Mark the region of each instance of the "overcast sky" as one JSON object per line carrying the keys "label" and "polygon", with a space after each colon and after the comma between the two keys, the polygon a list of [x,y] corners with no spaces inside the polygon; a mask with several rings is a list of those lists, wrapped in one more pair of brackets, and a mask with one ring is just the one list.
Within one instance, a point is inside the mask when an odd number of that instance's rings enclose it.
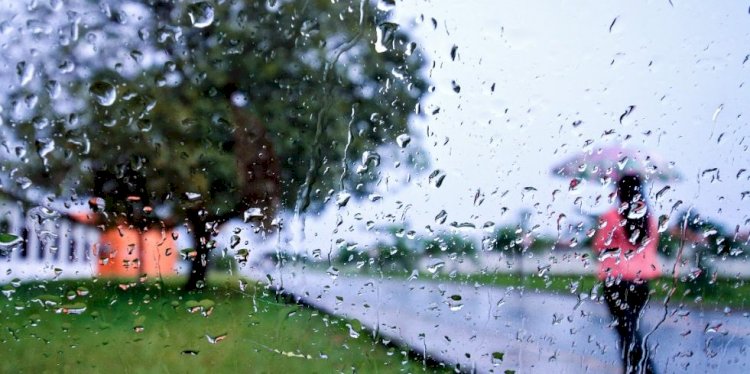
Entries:
{"label": "overcast sky", "polygon": [[[521,210],[529,209],[542,230],[555,230],[559,214],[566,214],[568,224],[578,223],[577,213],[597,214],[609,208],[605,199],[594,207],[594,199],[612,189],[591,183],[576,195],[567,193],[568,180],[552,177],[550,167],[584,150],[584,144],[591,141],[593,147],[620,144],[658,154],[673,164],[686,177],[656,202],[653,195],[666,184],[656,183],[651,186],[651,201],[658,214],[668,213],[677,200],[732,229],[739,224],[744,232],[749,228],[750,194],[743,200],[742,193],[750,190],[750,171],[737,176],[741,169],[750,169],[750,128],[745,111],[750,98],[745,82],[750,68],[750,16],[747,2],[736,1],[717,2],[668,0],[619,2],[607,1],[566,2],[562,1],[398,1],[393,9],[395,22],[415,36],[418,49],[428,57],[429,77],[436,89],[422,103],[427,115],[410,123],[414,139],[410,146],[422,145],[429,153],[432,165],[406,183],[383,183],[379,192],[383,200],[354,202],[338,210],[334,204],[320,216],[308,216],[304,247],[327,247],[339,239],[368,241],[363,233],[367,220],[377,225],[405,221],[420,232],[428,225],[440,229],[434,218],[442,209],[448,213],[446,222],[471,223],[479,227],[489,221],[500,223],[515,221]],[[438,168],[447,175],[439,189],[428,182],[428,175]],[[385,163],[380,168],[391,182],[404,174]],[[620,123],[621,114],[632,105],[636,108]],[[299,227],[298,222],[287,218],[287,227]],[[574,198],[583,197],[582,207],[575,207]],[[457,47],[455,61],[451,57],[452,47]],[[717,167],[717,173],[703,173]]]}
{"label": "overcast sky", "polygon": [[[412,121],[411,126],[431,155],[431,168],[402,188],[381,191],[385,199],[376,203],[366,202],[328,211],[322,220],[306,229],[307,236],[321,236],[321,243],[347,235],[327,235],[335,226],[335,213],[342,215],[341,232],[352,225],[357,232],[369,218],[379,222],[404,218],[418,230],[434,224],[434,216],[444,209],[448,214],[447,222],[471,222],[480,227],[485,221],[508,222],[523,208],[533,209],[535,222],[551,231],[561,213],[569,217],[568,223],[576,223],[574,198],[582,195],[584,213],[599,213],[610,207],[605,202],[592,207],[595,196],[610,193],[612,188],[590,184],[578,195],[567,194],[568,181],[550,176],[551,166],[582,151],[586,141],[593,140],[593,146],[623,144],[661,155],[685,176],[657,202],[652,196],[666,184],[652,184],[651,201],[659,214],[667,213],[677,201],[734,229],[737,224],[746,232],[750,198],[741,199],[741,193],[750,190],[749,172],[736,177],[740,169],[750,169],[750,131],[746,112],[750,97],[746,84],[750,63],[745,61],[750,43],[750,17],[746,1],[707,2],[673,0],[674,7],[666,0],[629,2],[587,1],[574,6],[565,1],[398,1],[393,12],[401,28],[414,31],[419,47],[436,66],[428,71],[436,90],[424,102],[428,113],[439,106],[440,113]],[[440,189],[426,182],[430,171],[438,168],[447,173]],[[632,104],[634,111],[620,123],[620,115]],[[473,203],[478,190],[485,200],[479,207]],[[453,91],[452,80],[461,87],[460,94]],[[458,47],[455,60],[449,54],[454,45]],[[718,167],[719,180],[714,173],[701,172]],[[554,189],[563,191],[553,200]]]}

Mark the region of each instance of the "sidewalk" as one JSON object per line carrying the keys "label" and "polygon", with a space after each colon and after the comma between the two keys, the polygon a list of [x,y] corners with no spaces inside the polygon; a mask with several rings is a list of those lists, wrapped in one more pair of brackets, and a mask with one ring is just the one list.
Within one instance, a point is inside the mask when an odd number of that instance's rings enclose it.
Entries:
{"label": "sidewalk", "polygon": [[[572,295],[557,295],[527,291],[522,294],[515,289],[413,280],[393,280],[364,277],[333,277],[319,271],[288,267],[272,270],[273,283],[311,305],[327,312],[359,320],[363,325],[387,339],[395,339],[438,360],[482,373],[515,370],[520,373],[554,373],[609,372],[619,367],[615,330],[608,326],[611,320],[605,307],[587,298],[579,299]],[[649,338],[659,373],[698,372],[746,373],[750,370],[750,357],[745,353],[750,346],[750,318],[741,315],[680,309],[670,306],[663,323]],[[664,306],[653,302],[647,307],[641,330],[646,335],[665,315]],[[267,282],[266,272],[245,269],[244,274]]]}

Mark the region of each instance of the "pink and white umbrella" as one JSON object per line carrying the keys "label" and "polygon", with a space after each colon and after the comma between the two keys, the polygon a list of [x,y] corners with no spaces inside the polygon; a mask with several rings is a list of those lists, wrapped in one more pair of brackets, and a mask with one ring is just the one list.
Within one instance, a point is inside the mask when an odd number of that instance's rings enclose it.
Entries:
{"label": "pink and white umbrella", "polygon": [[651,180],[665,182],[680,180],[681,176],[674,166],[674,162],[667,162],[656,154],[649,154],[636,148],[626,147],[618,145],[603,147],[594,147],[559,164],[552,168],[552,173],[557,176],[589,180],[596,180],[605,183],[618,180],[622,175],[637,174],[641,176],[647,181]]}

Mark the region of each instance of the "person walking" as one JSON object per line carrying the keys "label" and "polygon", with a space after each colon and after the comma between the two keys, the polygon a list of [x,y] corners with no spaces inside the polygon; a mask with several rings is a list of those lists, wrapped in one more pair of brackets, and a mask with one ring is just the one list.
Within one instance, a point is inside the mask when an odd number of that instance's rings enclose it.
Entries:
{"label": "person walking", "polygon": [[620,205],[601,216],[592,247],[598,254],[599,261],[598,278],[604,282],[603,294],[611,315],[615,319],[625,373],[655,373],[655,369],[647,347],[638,330],[641,313],[649,298],[649,281],[661,275],[661,269],[657,258],[658,227],[647,201],[641,177],[635,174],[621,176],[617,183],[617,195]]}

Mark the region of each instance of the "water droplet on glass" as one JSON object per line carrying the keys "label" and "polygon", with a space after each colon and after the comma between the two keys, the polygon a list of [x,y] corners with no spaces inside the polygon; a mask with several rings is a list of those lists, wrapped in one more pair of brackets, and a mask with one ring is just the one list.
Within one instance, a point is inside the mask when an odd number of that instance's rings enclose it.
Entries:
{"label": "water droplet on glass", "polygon": [[51,99],[54,99],[58,97],[61,91],[61,86],[58,81],[54,80],[49,80],[45,86],[46,91],[47,90],[48,94]]}
{"label": "water droplet on glass", "polygon": [[377,37],[375,47],[376,52],[381,53],[388,51],[388,45],[393,43],[396,31],[400,25],[394,23],[388,22],[384,22],[379,24],[376,30]]}
{"label": "water droplet on glass", "polygon": [[207,340],[210,344],[216,344],[222,341],[226,338],[227,334],[225,333],[226,334],[221,334],[216,336],[212,336],[207,334],[205,336]]}
{"label": "water droplet on glass", "polygon": [[200,2],[189,5],[187,9],[189,17],[193,26],[197,28],[203,28],[207,27],[213,23],[214,19],[215,12],[213,6],[206,2]]}
{"label": "water droplet on glass", "polygon": [[347,205],[351,197],[351,194],[343,191],[338,194],[336,201],[336,203],[339,207],[343,207]]}
{"label": "water droplet on glass", "polygon": [[117,96],[115,87],[112,84],[105,81],[97,81],[92,84],[89,89],[90,94],[94,97],[98,104],[104,106],[111,106],[115,101]]}
{"label": "water droplet on glass", "polygon": [[629,219],[638,219],[644,217],[647,212],[647,205],[641,201],[635,203],[633,207],[629,210],[628,215],[627,215]]}
{"label": "water droplet on glass", "polygon": [[18,79],[21,86],[23,86],[30,82],[33,77],[35,69],[34,65],[25,61],[20,61],[16,66]]}
{"label": "water droplet on glass", "polygon": [[661,215],[659,218],[658,223],[658,232],[665,232],[668,228],[669,220],[669,216],[665,215]]}
{"label": "water droplet on glass", "polygon": [[332,279],[336,279],[337,278],[339,274],[339,270],[336,268],[332,266],[326,270],[326,272]]}
{"label": "water droplet on glass", "polygon": [[10,285],[4,285],[0,290],[0,291],[6,298],[11,299],[12,295],[16,292],[15,288]]}
{"label": "water droplet on glass", "polygon": [[435,169],[429,176],[428,179],[429,183],[438,188],[441,187],[442,184],[446,176],[445,172],[439,169]]}
{"label": "water droplet on glass", "polygon": [[411,137],[407,134],[402,134],[398,136],[397,136],[396,140],[397,144],[400,148],[405,148],[411,141]]}
{"label": "water droplet on glass", "polygon": [[377,6],[378,9],[384,11],[388,11],[392,10],[395,6],[396,5],[395,0],[379,0]]}
{"label": "water droplet on glass", "polygon": [[447,213],[445,210],[441,210],[435,217],[435,222],[438,224],[444,224],[447,218]]}
{"label": "water droplet on glass", "polygon": [[449,309],[452,311],[458,311],[462,309],[464,305],[463,304],[461,295],[456,294],[449,296],[448,301]]}
{"label": "water droplet on glass", "polygon": [[142,63],[144,57],[142,52],[138,50],[132,50],[130,53],[130,57],[137,63],[139,64]]}
{"label": "water droplet on glass", "polygon": [[504,353],[500,352],[493,352],[492,355],[492,362],[494,366],[499,366],[502,362],[504,358]]}
{"label": "water droplet on glass", "polygon": [[201,195],[200,193],[190,192],[186,192],[185,194],[185,198],[189,201],[197,201],[201,199]]}
{"label": "water droplet on glass", "polygon": [[9,249],[23,242],[22,238],[18,236],[6,233],[0,233],[0,253],[4,253]]}
{"label": "water droplet on glass", "polygon": [[55,313],[70,314],[81,314],[85,312],[87,308],[86,304],[82,303],[76,303],[72,304],[69,304],[63,305],[55,311],[57,312]]}
{"label": "water droplet on glass", "polygon": [[435,274],[438,270],[445,266],[445,262],[443,261],[438,260],[438,261],[431,263],[433,264],[428,265],[427,269],[431,274]]}
{"label": "water droplet on glass", "polygon": [[257,207],[252,207],[254,208],[247,209],[243,214],[243,219],[245,223],[247,223],[254,219],[263,219],[264,215],[261,208]]}

